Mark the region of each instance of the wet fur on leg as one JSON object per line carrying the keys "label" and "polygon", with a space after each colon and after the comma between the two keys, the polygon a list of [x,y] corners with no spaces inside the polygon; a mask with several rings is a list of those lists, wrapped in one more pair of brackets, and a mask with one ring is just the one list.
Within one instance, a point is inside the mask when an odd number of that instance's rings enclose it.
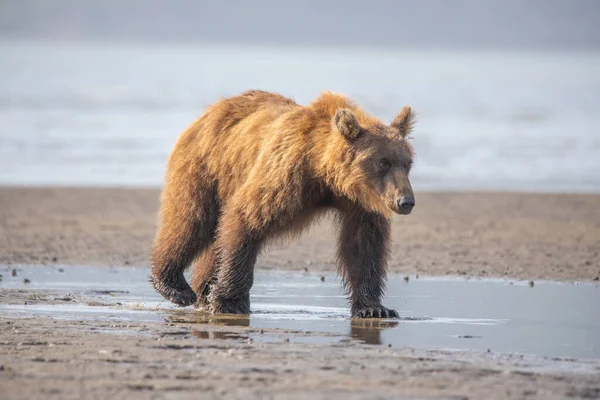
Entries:
{"label": "wet fur on leg", "polygon": [[343,280],[344,286],[349,295],[351,306],[351,313],[353,317],[362,318],[391,318],[398,317],[398,313],[381,305],[381,299],[384,295],[386,275],[386,262],[389,251],[390,221],[380,214],[368,212],[360,207],[349,205],[338,216],[339,235],[338,240],[338,270]]}
{"label": "wet fur on leg", "polygon": [[217,259],[213,243],[203,251],[201,255],[194,261],[191,282],[192,287],[197,296],[197,299],[194,305],[195,308],[207,309],[208,304],[208,297],[211,291],[212,286],[216,284]]}
{"label": "wet fur on leg", "polygon": [[246,296],[238,298],[221,298],[209,295],[208,298],[208,309],[211,313],[220,314],[250,314],[250,299],[249,292]]}
{"label": "wet fur on leg", "polygon": [[[197,300],[197,295],[184,278],[184,271],[199,254],[205,253],[210,246],[215,232],[219,210],[219,205],[216,193],[216,187],[205,168],[200,167],[193,169],[180,164],[179,153],[176,148],[169,159],[168,174],[173,179],[168,179],[162,194],[162,199],[159,217],[160,222],[152,253],[152,282],[154,287],[163,297],[180,306],[188,306],[194,304]],[[181,180],[186,181],[189,185],[182,185]]]}
{"label": "wet fur on leg", "polygon": [[180,306],[188,306],[192,304],[196,301],[196,295],[186,281],[183,273],[185,269],[198,252],[198,242],[190,238],[195,238],[198,231],[197,224],[193,221],[189,221],[185,224],[181,224],[183,234],[172,228],[167,222],[159,231],[157,241],[152,254],[152,283],[156,290],[166,299]]}
{"label": "wet fur on leg", "polygon": [[210,286],[210,292],[207,297],[209,310],[214,313],[245,314],[250,314],[250,290],[253,284],[254,270],[255,263],[262,244],[252,231],[245,220],[243,213],[233,207],[222,214],[219,225],[216,243],[218,264],[216,275],[216,282]]}

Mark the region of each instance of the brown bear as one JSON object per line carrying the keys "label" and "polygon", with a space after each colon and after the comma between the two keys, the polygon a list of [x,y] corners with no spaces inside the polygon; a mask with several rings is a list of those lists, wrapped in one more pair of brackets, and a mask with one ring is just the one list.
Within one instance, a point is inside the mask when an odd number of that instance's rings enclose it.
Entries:
{"label": "brown bear", "polygon": [[[346,97],[327,92],[322,94],[310,105],[304,107],[281,95],[262,91],[249,91],[237,96],[224,99],[213,105],[180,136],[169,158],[160,212],[160,222],[152,255],[152,281],[155,288],[167,299],[181,306],[207,306],[211,312],[245,314],[250,312],[249,294],[253,283],[255,261],[265,242],[273,238],[297,235],[316,218],[331,210],[335,215],[339,231],[337,257],[338,269],[349,296],[352,317],[398,317],[397,312],[382,306],[389,242],[391,213],[409,214],[416,203],[408,177],[414,153],[407,137],[413,126],[413,115],[410,108],[405,106],[389,127],[371,116]],[[194,263],[191,288],[184,278],[184,269]]]}

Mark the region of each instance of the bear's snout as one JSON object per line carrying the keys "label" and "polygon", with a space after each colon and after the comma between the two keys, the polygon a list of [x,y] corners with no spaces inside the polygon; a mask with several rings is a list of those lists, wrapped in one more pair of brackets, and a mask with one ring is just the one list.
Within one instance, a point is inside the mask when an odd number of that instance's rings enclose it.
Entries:
{"label": "bear's snout", "polygon": [[414,196],[403,196],[397,201],[398,213],[404,215],[410,214],[412,210],[415,205],[415,200]]}

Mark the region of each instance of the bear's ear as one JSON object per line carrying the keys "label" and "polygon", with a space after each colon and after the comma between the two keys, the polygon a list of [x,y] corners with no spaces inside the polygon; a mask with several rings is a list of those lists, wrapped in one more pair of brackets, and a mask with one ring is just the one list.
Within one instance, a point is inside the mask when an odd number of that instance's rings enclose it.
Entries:
{"label": "bear's ear", "polygon": [[360,126],[356,117],[352,111],[348,109],[338,109],[335,114],[333,121],[335,125],[338,130],[344,137],[350,141],[356,140],[360,134],[361,130]]}
{"label": "bear's ear", "polygon": [[410,106],[405,106],[392,122],[391,126],[398,129],[402,138],[404,138],[412,131],[414,123],[414,114]]}

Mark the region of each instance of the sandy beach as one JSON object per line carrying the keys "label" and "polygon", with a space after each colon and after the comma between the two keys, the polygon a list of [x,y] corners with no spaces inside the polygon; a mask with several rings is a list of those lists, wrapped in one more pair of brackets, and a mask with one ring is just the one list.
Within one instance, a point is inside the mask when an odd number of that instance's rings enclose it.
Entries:
{"label": "sandy beach", "polygon": [[[389,268],[391,272],[413,275],[454,275],[474,277],[504,277],[528,280],[592,281],[600,279],[600,196],[580,194],[461,193],[417,193],[417,205],[410,216],[393,216],[392,232],[393,244]],[[156,228],[160,191],[156,189],[88,188],[32,188],[0,187],[0,264],[125,265],[147,266],[151,247]],[[256,266],[260,270],[275,269],[329,271],[335,270],[335,232],[330,218],[326,218],[297,240],[287,243],[274,244],[263,253]]]}
{"label": "sandy beach", "polygon": [[[301,399],[350,398],[600,398],[600,361],[488,352],[386,347],[362,344],[351,340],[333,344],[304,343],[293,340],[312,333],[275,329],[259,332],[251,326],[231,325],[225,320],[206,317],[198,324],[171,319],[162,323],[56,319],[40,317],[12,318],[0,313],[0,397],[10,399],[131,398],[296,398]],[[492,193],[417,193],[417,205],[410,217],[394,217],[390,272],[412,276],[458,276],[472,278],[500,277],[515,280],[583,281],[596,285],[600,275],[600,195]],[[120,266],[148,266],[148,256],[155,231],[159,189],[84,188],[31,188],[1,187],[0,192],[0,262],[5,279],[13,268],[21,271],[29,265]],[[274,245],[259,258],[258,270],[285,270],[334,271],[335,236],[330,219],[325,219],[295,242]],[[93,304],[85,295],[30,289],[8,289],[0,287],[0,305]],[[279,339],[270,343],[250,338],[262,333]]]}

